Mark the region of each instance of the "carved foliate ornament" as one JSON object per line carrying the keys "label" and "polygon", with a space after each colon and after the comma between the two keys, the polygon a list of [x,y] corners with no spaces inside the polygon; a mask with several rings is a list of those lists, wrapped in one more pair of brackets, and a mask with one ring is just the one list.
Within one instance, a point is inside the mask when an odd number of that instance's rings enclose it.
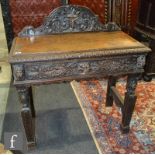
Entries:
{"label": "carved foliate ornament", "polygon": [[51,12],[48,17],[44,20],[44,22],[40,27],[36,28],[35,28],[32,26],[28,26],[23,29],[19,34],[20,37],[29,36],[41,35],[52,34],[62,33],[77,32],[82,32],[101,31],[113,31],[120,30],[120,29],[116,24],[112,22],[105,25],[104,25],[99,21],[98,16],[93,13],[89,8],[81,6],[75,5],[66,5],[58,8]]}
{"label": "carved foliate ornament", "polygon": [[28,80],[34,80],[47,79],[63,77],[70,77],[79,75],[84,76],[100,74],[107,75],[115,74],[119,74],[129,72],[135,72],[143,70],[143,67],[137,67],[137,60],[139,56],[135,55],[136,56],[128,57],[124,56],[112,57],[103,58],[102,60],[95,60],[91,61],[85,60],[77,62],[66,61],[60,62],[55,61],[57,62],[35,63],[25,63],[25,79]]}

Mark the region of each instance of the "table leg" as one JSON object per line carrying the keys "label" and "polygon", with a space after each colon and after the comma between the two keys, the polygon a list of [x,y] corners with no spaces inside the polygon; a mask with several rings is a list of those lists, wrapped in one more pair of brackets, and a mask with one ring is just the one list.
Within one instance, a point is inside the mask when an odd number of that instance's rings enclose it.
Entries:
{"label": "table leg", "polygon": [[125,96],[124,105],[122,111],[122,123],[121,128],[123,133],[128,133],[130,129],[130,123],[134,109],[137,97],[136,98],[135,90],[137,85],[138,77],[140,76],[136,75],[129,75],[127,81],[127,87],[126,85],[127,93],[126,91]]}
{"label": "table leg", "polygon": [[16,88],[18,92],[20,101],[22,105],[21,113],[23,124],[25,131],[27,140],[28,148],[30,148],[35,146],[35,125],[33,117],[34,116],[34,112],[33,110],[35,109],[31,109],[32,105],[32,94],[31,94],[32,92],[31,87],[25,86],[17,86]]}
{"label": "table leg", "polygon": [[30,99],[30,105],[32,116],[33,117],[35,118],[36,114],[35,113],[35,109],[33,101],[33,94],[32,87],[29,87],[29,91]]}
{"label": "table leg", "polygon": [[111,87],[116,85],[117,80],[116,77],[110,76],[108,80],[107,94],[106,99],[106,106],[109,107],[113,105],[113,97],[111,91]]}

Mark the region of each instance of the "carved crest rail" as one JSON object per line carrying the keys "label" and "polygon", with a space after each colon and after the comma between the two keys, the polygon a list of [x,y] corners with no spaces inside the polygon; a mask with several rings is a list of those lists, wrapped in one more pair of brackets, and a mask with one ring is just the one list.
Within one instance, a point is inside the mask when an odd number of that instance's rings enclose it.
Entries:
{"label": "carved crest rail", "polygon": [[19,34],[20,37],[27,36],[44,35],[48,34],[63,33],[75,32],[79,32],[106,31],[113,31],[120,30],[120,28],[114,23],[109,23],[104,25],[99,21],[98,16],[93,13],[89,8],[81,6],[75,5],[66,5],[57,8],[49,14],[50,15],[46,18],[41,26],[37,28],[35,28],[32,26],[28,26],[23,29]]}

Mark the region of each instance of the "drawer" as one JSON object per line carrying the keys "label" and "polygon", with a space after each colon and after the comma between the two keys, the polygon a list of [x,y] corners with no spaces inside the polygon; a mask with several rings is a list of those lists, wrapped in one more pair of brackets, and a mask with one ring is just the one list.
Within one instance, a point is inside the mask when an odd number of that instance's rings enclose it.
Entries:
{"label": "drawer", "polygon": [[67,79],[67,78],[71,79],[80,78],[95,77],[103,75],[103,76],[116,75],[130,73],[143,72],[143,67],[145,63],[145,56],[143,55],[139,56],[135,55],[134,57],[133,55],[128,57],[122,56],[108,57],[106,58],[82,60],[77,59],[73,60],[55,61],[51,62],[49,61],[29,63],[21,64],[22,65],[18,64],[13,65],[14,75],[15,82],[16,81],[20,81],[27,80],[25,81],[42,80],[48,80],[52,79],[63,78]]}

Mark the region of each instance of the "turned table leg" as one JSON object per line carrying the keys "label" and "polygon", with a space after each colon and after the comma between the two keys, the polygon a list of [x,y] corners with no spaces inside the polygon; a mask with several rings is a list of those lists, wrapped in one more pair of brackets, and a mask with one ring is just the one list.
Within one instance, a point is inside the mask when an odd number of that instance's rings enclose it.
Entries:
{"label": "turned table leg", "polygon": [[21,113],[23,124],[24,127],[27,140],[28,148],[34,147],[35,145],[35,128],[33,116],[35,116],[35,114],[32,98],[32,92],[31,87],[25,86],[16,86],[16,88],[18,92],[19,98],[22,105]]}
{"label": "turned table leg", "polygon": [[113,105],[113,96],[111,91],[111,87],[116,85],[117,80],[116,77],[110,76],[108,80],[107,92],[106,101],[106,106],[109,107]]}
{"label": "turned table leg", "polygon": [[140,76],[136,75],[129,75],[127,80],[127,84],[126,88],[127,90],[125,94],[124,107],[123,105],[122,114],[122,123],[121,128],[123,133],[128,133],[130,129],[130,123],[134,109],[137,97],[136,98],[135,90],[137,85],[138,77]]}

